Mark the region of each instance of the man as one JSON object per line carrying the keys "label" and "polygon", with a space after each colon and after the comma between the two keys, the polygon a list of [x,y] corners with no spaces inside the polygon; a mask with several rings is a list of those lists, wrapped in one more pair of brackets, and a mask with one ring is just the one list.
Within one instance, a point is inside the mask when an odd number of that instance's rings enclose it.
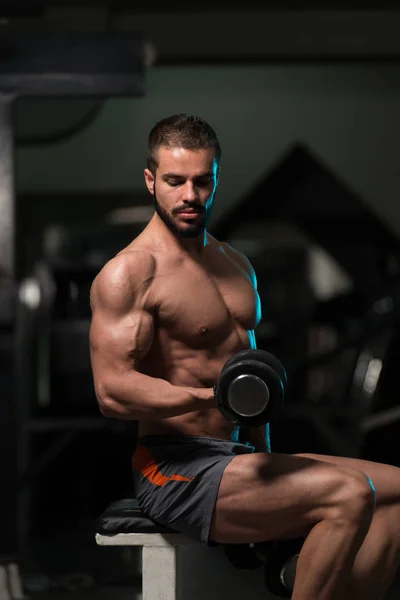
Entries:
{"label": "man", "polygon": [[294,600],[375,599],[383,597],[398,566],[400,554],[400,469],[355,459],[308,455],[276,455],[269,452],[268,430],[264,427],[251,432],[254,447],[238,443],[236,427],[216,409],[213,388],[226,361],[238,351],[256,347],[254,330],[260,319],[260,304],[256,289],[256,276],[246,257],[206,232],[219,177],[220,148],[216,134],[204,120],[189,115],[176,115],[158,122],[150,133],[145,181],[155,205],[155,214],[143,232],[101,270],[91,289],[93,316],[90,338],[95,387],[101,413],[108,417],[139,421],[139,444],[132,461],[138,503],[148,516],[205,542],[240,543],[306,537],[298,560]]}

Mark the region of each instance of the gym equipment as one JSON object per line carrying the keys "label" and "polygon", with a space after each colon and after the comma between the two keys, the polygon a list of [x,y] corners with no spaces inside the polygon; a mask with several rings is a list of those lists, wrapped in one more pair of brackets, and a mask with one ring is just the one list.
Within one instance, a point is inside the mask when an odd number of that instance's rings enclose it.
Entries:
{"label": "gym equipment", "polygon": [[254,550],[253,544],[226,544],[224,547],[224,551],[226,556],[233,566],[238,569],[253,570],[261,567],[265,561],[258,557]]}
{"label": "gym equipment", "polygon": [[282,541],[278,541],[274,543],[273,551],[268,553],[264,568],[264,581],[268,590],[277,596],[291,598],[294,586],[298,556],[304,542],[304,538],[297,538],[292,540]]}
{"label": "gym equipment", "polygon": [[240,570],[252,570],[260,568],[264,565],[264,581],[267,588],[271,593],[280,597],[291,597],[293,591],[296,573],[297,561],[301,548],[304,542],[304,538],[297,538],[286,541],[270,541],[252,544],[228,544],[224,545],[224,551],[226,556],[234,567]]}
{"label": "gym equipment", "polygon": [[278,412],[282,405],[287,382],[287,376],[284,368],[278,359],[268,352],[259,349],[241,350],[227,361],[222,370],[217,384],[214,389],[217,405],[221,413],[229,420],[243,427],[256,427],[271,421]]}
{"label": "gym equipment", "polygon": [[[17,283],[23,274],[17,272],[21,267],[17,259],[15,193],[15,127],[14,118],[16,101],[22,97],[73,97],[106,99],[111,96],[141,96],[145,93],[146,55],[147,43],[140,33],[108,31],[51,31],[47,24],[42,30],[11,27],[4,20],[0,43],[0,214],[0,276],[2,284],[0,294],[0,326],[16,337],[14,365],[6,375],[3,371],[2,422],[0,429],[1,448],[3,459],[1,464],[2,478],[8,483],[0,501],[0,513],[9,517],[0,519],[0,554],[14,555],[25,548],[29,527],[25,525],[28,513],[26,496],[27,488],[17,490],[17,474],[24,473],[29,464],[30,421],[27,417],[30,409],[27,370],[31,371],[31,363],[25,360],[27,355],[23,342],[27,334],[25,330],[26,319],[20,319],[21,306],[18,297]],[[30,300],[37,300],[37,286],[31,286],[29,291],[34,293]],[[32,307],[33,312],[42,307]],[[11,512],[8,505],[15,507]]]}
{"label": "gym equipment", "polygon": [[142,597],[154,600],[205,600],[215,600],[225,596],[233,600],[243,600],[243,595],[269,600],[273,598],[265,589],[262,571],[256,573],[237,570],[227,563],[223,544],[213,544],[212,548],[203,546],[196,540],[153,521],[141,513],[136,500],[129,498],[112,503],[99,518],[96,525],[96,541],[99,546],[128,547],[140,547],[141,568],[137,583],[141,587]]}
{"label": "gym equipment", "polygon": [[[363,355],[373,343],[372,359],[384,360],[383,326],[397,334],[400,314],[399,243],[398,235],[349,188],[340,179],[335,171],[316,154],[302,144],[290,149],[273,170],[268,169],[248,195],[220,220],[213,233],[217,239],[225,239],[246,254],[247,243],[253,249],[252,264],[257,274],[264,318],[257,331],[258,344],[282,358],[290,374],[290,395],[276,421],[274,435],[276,443],[275,451],[296,452],[303,448],[317,453],[350,456],[358,456],[367,449],[369,459],[374,459],[379,448],[379,461],[385,462],[392,454],[392,441],[388,437],[388,429],[371,432],[370,427],[382,428],[383,421],[392,423],[393,441],[398,435],[398,425],[393,420],[395,413],[385,411],[385,404],[392,385],[383,390],[386,364],[382,364],[381,392],[371,397],[369,380],[366,387],[360,374],[370,366]],[[300,252],[302,248],[310,249],[310,244],[319,246],[342,268],[351,284],[327,297],[310,296],[302,281],[305,268]],[[310,341],[306,334],[311,329],[322,333],[331,332],[336,336],[335,344],[308,354]],[[383,413],[374,421],[365,420],[371,413],[373,399],[373,411]],[[314,381],[317,376],[321,382],[310,391],[310,381]],[[357,231],[357,245],[353,242]],[[320,203],[321,193],[325,203]]]}

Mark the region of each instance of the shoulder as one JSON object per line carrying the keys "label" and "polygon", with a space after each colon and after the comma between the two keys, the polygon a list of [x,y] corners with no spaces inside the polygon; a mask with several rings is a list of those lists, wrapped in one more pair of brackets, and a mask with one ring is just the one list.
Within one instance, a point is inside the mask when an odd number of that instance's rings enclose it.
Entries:
{"label": "shoulder", "polygon": [[124,250],[105,264],[92,283],[90,295],[92,308],[98,304],[103,305],[111,304],[115,308],[128,301],[131,302],[140,292],[144,292],[150,285],[154,277],[156,268],[156,262],[154,257],[149,251],[135,250]]}
{"label": "shoulder", "polygon": [[221,248],[231,260],[232,260],[241,268],[246,272],[246,274],[254,285],[256,287],[257,283],[256,276],[254,269],[251,264],[248,258],[241,252],[232,247],[229,243],[225,242],[219,242]]}
{"label": "shoulder", "polygon": [[156,263],[154,255],[148,251],[140,250],[124,250],[108,262],[102,269],[96,278],[98,285],[108,285],[112,284],[118,286],[129,285],[134,287],[138,284],[140,284],[155,272],[156,267]]}

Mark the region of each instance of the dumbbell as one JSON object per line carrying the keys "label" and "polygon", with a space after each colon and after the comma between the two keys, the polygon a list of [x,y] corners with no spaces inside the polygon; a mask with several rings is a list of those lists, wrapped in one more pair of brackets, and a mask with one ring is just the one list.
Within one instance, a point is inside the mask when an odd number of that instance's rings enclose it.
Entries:
{"label": "dumbbell", "polygon": [[276,542],[273,551],[268,554],[264,567],[264,581],[265,585],[270,592],[280,597],[290,598],[292,596],[295,580],[297,562],[300,551],[304,542],[304,538],[298,538],[290,540]]}
{"label": "dumbbell", "polygon": [[224,551],[226,556],[234,567],[241,570],[251,570],[259,568],[265,564],[265,560],[263,560],[254,552],[254,548],[252,544],[224,544]]}
{"label": "dumbbell", "polygon": [[218,381],[214,389],[217,406],[222,414],[229,420],[237,425],[244,427],[256,427],[271,421],[281,408],[287,383],[287,377],[285,369],[278,359],[268,352],[258,349],[250,349],[238,352],[226,362],[222,370]]}
{"label": "dumbbell", "polygon": [[272,541],[250,544],[226,544],[224,547],[225,554],[234,567],[241,570],[253,570],[264,566],[264,581],[268,590],[276,596],[290,598],[293,591],[296,573],[297,561],[301,548],[304,542],[304,538],[297,538],[286,541]]}
{"label": "dumbbell", "polygon": [[265,564],[268,558],[273,551],[276,543],[275,541],[268,541],[259,543],[225,544],[224,547],[224,551],[226,556],[234,567],[241,570],[253,570],[259,568]]}

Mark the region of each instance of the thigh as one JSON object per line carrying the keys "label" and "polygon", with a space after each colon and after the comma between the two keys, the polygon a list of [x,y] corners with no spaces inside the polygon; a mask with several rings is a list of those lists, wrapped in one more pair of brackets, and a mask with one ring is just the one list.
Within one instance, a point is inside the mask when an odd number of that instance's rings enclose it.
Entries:
{"label": "thigh", "polygon": [[348,485],[355,481],[367,485],[365,475],[359,471],[308,457],[278,454],[258,453],[249,455],[236,456],[226,468],[222,477],[211,523],[210,539],[222,543],[245,543],[306,536],[312,527],[321,520],[335,507],[344,485]]}
{"label": "thigh", "polygon": [[304,458],[308,458],[329,463],[344,467],[358,470],[364,473],[371,481],[376,491],[376,498],[377,506],[400,504],[400,468],[390,465],[373,462],[355,458],[339,457],[314,454],[299,454],[295,456]]}

